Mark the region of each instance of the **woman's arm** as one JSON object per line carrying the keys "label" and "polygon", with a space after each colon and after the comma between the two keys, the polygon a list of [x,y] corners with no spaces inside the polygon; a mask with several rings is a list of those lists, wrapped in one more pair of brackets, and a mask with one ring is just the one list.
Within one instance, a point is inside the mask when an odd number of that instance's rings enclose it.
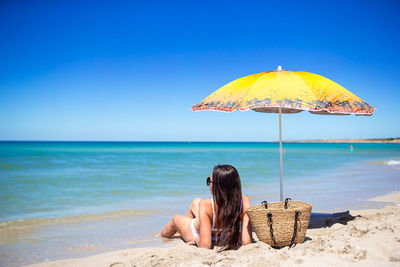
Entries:
{"label": "woman's arm", "polygon": [[211,248],[211,222],[210,211],[207,209],[210,209],[210,204],[208,203],[208,199],[204,199],[200,201],[199,206],[199,216],[200,234],[200,238],[198,242],[198,247],[205,248]]}
{"label": "woman's arm", "polygon": [[[252,233],[251,224],[248,215],[245,213],[242,220],[242,227],[241,232],[242,234],[241,239],[242,245],[246,245],[251,243],[252,241]],[[243,196],[243,211],[246,212],[246,211],[251,205],[251,203],[248,197],[247,196]]]}

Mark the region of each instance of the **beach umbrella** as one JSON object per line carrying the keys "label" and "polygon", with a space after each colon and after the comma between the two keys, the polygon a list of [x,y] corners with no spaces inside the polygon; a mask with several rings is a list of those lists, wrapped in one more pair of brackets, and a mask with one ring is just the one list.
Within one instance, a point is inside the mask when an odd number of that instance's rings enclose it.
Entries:
{"label": "beach umbrella", "polygon": [[283,70],[280,65],[277,70],[259,73],[243,77],[233,81],[225,85],[198,103],[192,106],[192,111],[207,110],[211,110],[227,112],[231,112],[235,110],[239,110],[243,111],[252,110],[265,113],[279,113],[279,141],[280,163],[280,200],[283,201],[283,175],[282,142],[282,133],[281,129],[282,121],[281,114],[285,113],[289,114],[294,113],[298,113],[304,110],[308,111],[313,114],[330,115],[348,115],[352,114],[365,116],[369,116],[373,114],[375,108],[370,105],[343,87],[329,79],[316,74],[300,71],[295,71]]}

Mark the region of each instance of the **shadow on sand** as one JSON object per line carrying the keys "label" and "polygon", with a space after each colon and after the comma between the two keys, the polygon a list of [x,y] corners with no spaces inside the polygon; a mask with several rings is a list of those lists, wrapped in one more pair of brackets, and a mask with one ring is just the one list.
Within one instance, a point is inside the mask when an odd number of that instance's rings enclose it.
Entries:
{"label": "shadow on sand", "polygon": [[346,212],[332,213],[311,213],[310,221],[309,224],[308,229],[314,229],[318,228],[329,227],[336,223],[339,223],[345,225],[350,221],[355,219],[356,217],[360,217],[359,215],[355,216],[353,216],[348,212],[350,211],[344,211]]}

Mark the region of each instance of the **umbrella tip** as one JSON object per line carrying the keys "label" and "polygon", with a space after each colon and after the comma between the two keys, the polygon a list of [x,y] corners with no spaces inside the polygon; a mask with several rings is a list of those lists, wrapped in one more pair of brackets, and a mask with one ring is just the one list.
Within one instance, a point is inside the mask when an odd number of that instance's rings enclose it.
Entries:
{"label": "umbrella tip", "polygon": [[282,69],[282,67],[280,66],[278,66],[277,71],[281,71]]}

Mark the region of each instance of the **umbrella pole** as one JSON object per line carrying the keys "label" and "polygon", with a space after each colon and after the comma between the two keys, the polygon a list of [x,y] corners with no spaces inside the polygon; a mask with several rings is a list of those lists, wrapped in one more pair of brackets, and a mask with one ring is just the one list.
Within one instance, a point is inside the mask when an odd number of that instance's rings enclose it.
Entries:
{"label": "umbrella pole", "polygon": [[283,201],[283,157],[282,140],[281,119],[282,115],[281,114],[281,107],[279,107],[279,143],[280,161],[280,201]]}

